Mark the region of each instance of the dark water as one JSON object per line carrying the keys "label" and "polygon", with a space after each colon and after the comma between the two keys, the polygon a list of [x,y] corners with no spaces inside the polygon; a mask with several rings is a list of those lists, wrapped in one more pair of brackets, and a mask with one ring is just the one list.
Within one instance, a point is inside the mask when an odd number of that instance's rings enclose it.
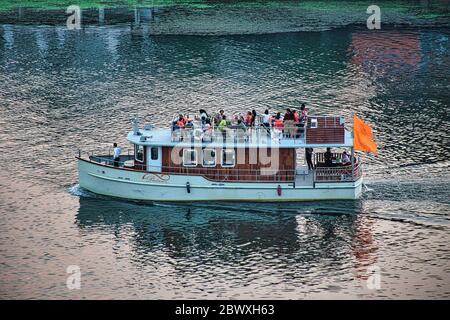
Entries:
{"label": "dark water", "polygon": [[[61,26],[31,26],[4,24],[0,27],[0,190],[0,298],[323,298],[450,298],[450,227],[449,172],[450,30],[442,27],[412,28],[387,27],[375,33],[356,26],[317,32],[222,36],[152,36],[123,25],[105,27],[91,26],[79,31],[69,31]],[[164,126],[178,109],[194,111],[201,107],[231,111],[283,106],[298,106],[299,101],[306,101],[314,114],[340,114],[350,117],[354,111],[373,126],[380,150],[379,156],[364,156],[367,190],[359,201],[297,203],[289,204],[187,204],[139,203],[119,201],[93,195],[77,188],[76,148],[94,149],[109,146],[113,140],[126,147],[125,135],[131,127],[130,119],[136,113],[148,121]],[[66,267],[78,264],[82,273],[80,290],[67,290],[66,285]],[[368,268],[376,266],[381,270],[381,287],[375,290],[367,288]]]}

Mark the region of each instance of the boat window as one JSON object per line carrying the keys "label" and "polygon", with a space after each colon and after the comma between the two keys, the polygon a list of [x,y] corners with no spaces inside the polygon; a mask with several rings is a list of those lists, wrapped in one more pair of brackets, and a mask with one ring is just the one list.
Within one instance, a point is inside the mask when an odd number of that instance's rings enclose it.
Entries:
{"label": "boat window", "polygon": [[234,167],[235,165],[235,150],[233,149],[223,149],[222,156],[222,166],[225,167]]}
{"label": "boat window", "polygon": [[144,162],[144,146],[140,145],[135,145],[135,160],[139,162]]}
{"label": "boat window", "polygon": [[156,147],[152,147],[151,150],[151,160],[158,160],[158,148]]}
{"label": "boat window", "polygon": [[216,166],[216,151],[213,149],[209,148],[205,148],[203,151],[203,166],[207,167],[211,167]]}
{"label": "boat window", "polygon": [[184,149],[183,152],[183,166],[196,166],[197,164],[197,150],[193,149]]}

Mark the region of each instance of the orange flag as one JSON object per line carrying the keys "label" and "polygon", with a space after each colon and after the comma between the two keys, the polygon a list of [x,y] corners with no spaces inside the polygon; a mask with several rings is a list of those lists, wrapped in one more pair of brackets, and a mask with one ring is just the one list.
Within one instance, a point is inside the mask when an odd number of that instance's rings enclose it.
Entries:
{"label": "orange flag", "polygon": [[377,149],[377,145],[374,141],[372,129],[365,123],[359,118],[354,114],[354,146],[355,150],[370,152],[375,153],[373,154],[378,154]]}

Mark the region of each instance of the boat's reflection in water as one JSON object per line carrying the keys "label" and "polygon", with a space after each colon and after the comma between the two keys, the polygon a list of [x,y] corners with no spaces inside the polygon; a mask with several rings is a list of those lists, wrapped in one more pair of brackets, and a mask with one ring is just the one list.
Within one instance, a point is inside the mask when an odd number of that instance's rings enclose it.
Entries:
{"label": "boat's reflection in water", "polygon": [[155,204],[130,202],[101,198],[80,197],[80,208],[76,217],[77,223],[82,232],[111,232],[118,241],[129,238],[132,249],[131,254],[140,256],[135,260],[145,263],[153,259],[152,253],[163,250],[171,259],[216,264],[241,264],[246,258],[258,260],[260,265],[254,271],[264,267],[283,268],[283,273],[307,271],[311,268],[333,268],[334,271],[348,269],[356,271],[356,276],[366,274],[366,268],[376,262],[376,246],[372,240],[370,219],[362,213],[363,201],[306,202],[302,203],[213,203]]}

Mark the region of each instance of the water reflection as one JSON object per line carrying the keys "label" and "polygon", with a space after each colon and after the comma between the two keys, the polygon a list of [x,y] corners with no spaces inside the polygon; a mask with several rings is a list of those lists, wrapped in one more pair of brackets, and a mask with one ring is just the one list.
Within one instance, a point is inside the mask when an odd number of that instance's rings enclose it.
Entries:
{"label": "water reflection", "polygon": [[197,268],[196,263],[201,260],[206,264],[212,264],[220,268],[222,263],[239,265],[258,254],[258,264],[253,269],[262,271],[266,267],[284,268],[278,272],[284,274],[316,267],[325,264],[331,264],[338,270],[349,267],[357,273],[365,273],[367,267],[376,262],[376,246],[370,234],[371,224],[365,217],[358,214],[361,210],[360,202],[349,201],[322,203],[262,204],[240,204],[226,203],[214,205],[208,204],[189,204],[181,205],[136,203],[86,197],[81,197],[76,222],[83,233],[110,232],[117,241],[129,240],[132,244],[131,254],[139,264],[145,264],[154,258],[151,252],[165,252],[171,259],[192,261],[192,272]]}

